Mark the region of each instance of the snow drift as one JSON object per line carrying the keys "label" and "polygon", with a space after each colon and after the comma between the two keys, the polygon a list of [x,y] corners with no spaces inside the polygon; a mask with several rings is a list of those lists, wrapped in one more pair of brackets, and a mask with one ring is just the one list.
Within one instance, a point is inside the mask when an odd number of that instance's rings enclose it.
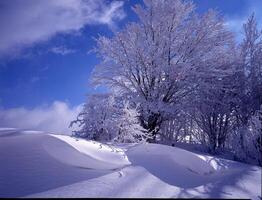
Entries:
{"label": "snow drift", "polygon": [[115,197],[177,197],[226,198],[244,198],[259,199],[261,183],[261,167],[247,165],[210,156],[196,154],[179,148],[156,144],[122,144],[116,145],[78,139],[68,136],[45,134],[40,132],[24,131],[13,129],[0,129],[0,197]]}
{"label": "snow drift", "polygon": [[[60,161],[70,165],[93,169],[117,169],[130,164],[124,152],[119,148],[113,146],[102,144],[98,142],[93,141],[89,141],[82,139],[78,139],[71,137],[63,135],[54,135],[50,134],[50,136],[57,138],[73,148],[79,152],[69,150],[69,151],[65,152],[65,148],[54,143],[47,142],[44,145],[46,151],[55,158]],[[65,146],[65,144],[62,145]]]}

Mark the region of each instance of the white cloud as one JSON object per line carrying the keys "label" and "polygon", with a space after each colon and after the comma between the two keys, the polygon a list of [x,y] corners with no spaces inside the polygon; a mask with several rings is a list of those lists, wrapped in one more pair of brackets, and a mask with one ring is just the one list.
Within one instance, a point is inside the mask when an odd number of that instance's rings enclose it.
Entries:
{"label": "white cloud", "polygon": [[55,54],[63,55],[67,55],[70,54],[75,53],[75,50],[67,48],[68,47],[62,46],[58,46],[51,48],[49,51]]}
{"label": "white cloud", "polygon": [[125,14],[123,10],[123,1],[114,1],[109,3],[104,0],[27,0],[25,1],[17,0],[0,1],[0,25],[1,29],[0,34],[0,55],[15,53],[20,49],[34,44],[35,43],[47,40],[58,33],[71,33],[77,31],[88,24],[102,24],[110,26],[114,26],[115,22],[124,18]]}
{"label": "white cloud", "polygon": [[[108,8],[108,9],[104,10],[106,11],[102,13],[99,18],[98,17],[100,23],[105,24],[109,24],[111,28],[115,29],[115,25],[114,20],[120,20],[124,18],[125,16],[125,14],[122,9],[123,3],[122,1],[115,1],[113,2],[112,2]],[[117,9],[120,12],[116,12]]]}
{"label": "white cloud", "polygon": [[22,129],[42,131],[51,132],[56,133],[71,134],[71,130],[68,127],[71,121],[75,120],[82,107],[82,105],[77,106],[70,108],[68,104],[64,102],[59,101],[55,101],[52,105],[48,106],[43,106],[32,109],[21,108],[5,109],[0,109],[0,127],[9,127]]}

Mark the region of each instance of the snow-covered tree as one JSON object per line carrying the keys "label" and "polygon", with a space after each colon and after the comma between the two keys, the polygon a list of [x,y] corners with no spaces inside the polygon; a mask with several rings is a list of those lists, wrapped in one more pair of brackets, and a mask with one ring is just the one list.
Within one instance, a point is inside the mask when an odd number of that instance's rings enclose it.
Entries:
{"label": "snow-covered tree", "polygon": [[202,15],[196,14],[193,3],[177,0],[144,0],[145,8],[138,4],[134,9],[139,18],[139,22],[135,23],[130,23],[121,31],[117,33],[112,38],[100,37],[97,41],[97,52],[100,56],[102,61],[95,69],[93,76],[93,81],[96,85],[103,84],[118,91],[118,95],[124,96],[139,105],[140,121],[143,127],[154,136],[153,143],[157,133],[162,122],[170,118],[177,113],[175,109],[179,109],[178,104],[183,101],[185,96],[196,88],[201,77],[215,73],[221,69],[214,68],[220,65],[212,65],[213,62],[219,61],[219,55],[230,49],[232,41],[232,34],[225,29],[223,21],[214,11],[210,11]]}
{"label": "snow-covered tree", "polygon": [[[231,134],[229,142],[231,146],[230,146],[235,158],[236,159],[242,161],[248,162],[262,166],[262,156],[261,158],[262,152],[262,121],[262,116],[260,120],[259,113],[260,112],[256,112],[253,116],[249,118],[247,125],[246,123],[245,133],[241,132],[243,129],[243,127],[239,127]],[[260,114],[261,116],[262,114],[262,108]]]}
{"label": "snow-covered tree", "polygon": [[128,102],[121,99],[111,94],[97,94],[89,96],[87,101],[83,108],[82,112],[78,116],[76,120],[71,122],[71,126],[77,124],[78,126],[74,132],[74,136],[80,137],[93,140],[100,141],[106,141],[129,142],[136,142],[145,141],[150,138],[150,135],[146,133],[146,130],[140,125],[139,118],[139,114],[137,111],[136,107],[132,107]]}
{"label": "snow-covered tree", "polygon": [[[237,126],[235,130],[232,134],[232,138],[229,142],[236,157],[241,160],[250,160],[253,156],[262,158],[261,157],[261,133],[259,137],[257,129],[258,125],[255,126],[251,124],[258,124],[258,118],[257,114],[262,104],[262,30],[258,30],[258,29],[254,14],[249,17],[249,18],[243,26],[244,33],[244,37],[243,41],[240,46],[240,64],[238,68],[238,73],[236,73],[236,77],[235,81],[239,83],[237,94],[238,98],[238,102],[235,110],[236,114]],[[260,152],[259,152],[258,148],[260,146]],[[261,159],[257,161],[261,163]]]}
{"label": "snow-covered tree", "polygon": [[257,25],[254,14],[247,19],[247,22],[243,25],[244,35],[244,39],[240,46],[241,50],[241,63],[239,71],[243,74],[238,81],[241,82],[241,86],[239,88],[239,95],[241,95],[241,99],[242,103],[238,110],[240,120],[243,125],[247,124],[248,120],[259,108],[262,103],[262,43],[262,30],[258,30]]}
{"label": "snow-covered tree", "polygon": [[[190,98],[196,100],[191,102],[188,107],[193,107],[191,114],[201,130],[201,133],[205,135],[205,139],[210,151],[214,152],[218,149],[224,148],[226,145],[231,146],[236,144],[227,144],[228,137],[231,132],[237,132],[240,143],[236,141],[239,149],[245,149],[244,141],[246,137],[251,137],[253,140],[253,136],[250,132],[250,119],[259,108],[261,101],[262,88],[261,87],[261,44],[261,34],[257,29],[254,17],[252,15],[244,26],[245,37],[239,49],[232,48],[231,51],[225,54],[220,54],[216,61],[213,62],[213,66],[219,65],[227,68],[227,71],[220,70],[219,73],[223,73],[225,75],[221,76],[209,74],[201,79],[199,86],[195,91],[194,96]],[[233,143],[232,139],[229,143]],[[208,82],[212,84],[205,84]]]}
{"label": "snow-covered tree", "polygon": [[137,110],[137,108],[132,108],[128,102],[124,102],[124,106],[121,114],[117,120],[118,128],[119,128],[118,132],[118,136],[114,139],[119,142],[138,142],[145,141],[150,138],[150,135],[146,134],[146,130],[140,125],[139,118],[139,114]]}
{"label": "snow-covered tree", "polygon": [[[226,29],[224,21],[216,12],[211,10],[203,14],[198,14],[192,2],[177,0],[144,0],[144,4],[135,6],[134,10],[138,17],[138,22],[128,23],[126,27],[110,38],[102,36],[97,39],[97,46],[95,50],[101,59],[101,63],[95,67],[91,79],[95,86],[105,86],[110,89],[111,95],[94,95],[89,98],[78,118],[71,124],[80,123],[80,130],[75,131],[75,135],[97,140],[114,140],[120,142],[135,142],[142,141],[172,144],[176,142],[199,142],[213,153],[219,150],[231,150],[238,159],[247,160],[253,156],[253,160],[261,154],[261,127],[258,122],[257,113],[262,102],[262,32],[258,30],[253,14],[244,25],[244,40],[240,45],[236,45],[232,33]],[[261,158],[256,160],[261,164]]]}
{"label": "snow-covered tree", "polygon": [[[224,147],[228,134],[232,131],[235,126],[235,114],[234,109],[238,100],[237,95],[237,85],[233,82],[234,74],[236,71],[236,65],[238,64],[237,57],[232,54],[226,53],[228,54],[221,54],[219,60],[213,63],[213,65],[218,65],[222,68],[227,68],[228,70],[226,74],[222,69],[219,73],[224,73],[223,77],[210,74],[206,77],[202,78],[199,88],[193,93],[194,96],[192,97],[191,106],[189,106],[193,108],[191,115],[198,126],[203,132],[206,136],[207,141],[204,143],[207,143],[210,151],[215,153],[216,149],[224,148]],[[234,52],[233,48],[230,52]]]}
{"label": "snow-covered tree", "polygon": [[117,119],[118,115],[118,109],[116,106],[116,102],[114,96],[107,94],[97,94],[89,96],[86,104],[84,104],[83,110],[79,114],[76,120],[71,122],[71,126],[77,124],[78,126],[74,133],[75,136],[81,137],[94,140],[102,141],[106,141],[111,140],[115,137],[115,133],[117,128],[115,120]]}

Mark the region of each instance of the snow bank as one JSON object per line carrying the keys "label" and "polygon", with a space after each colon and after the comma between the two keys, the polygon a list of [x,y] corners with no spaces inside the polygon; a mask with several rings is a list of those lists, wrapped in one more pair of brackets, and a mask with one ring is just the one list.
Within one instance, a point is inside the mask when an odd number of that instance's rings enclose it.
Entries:
{"label": "snow bank", "polygon": [[[100,170],[98,169],[94,170],[84,169],[80,167],[76,167],[79,161],[77,156],[80,153],[69,145],[58,139],[45,134],[39,134],[31,133],[23,134],[20,132],[14,132],[14,135],[6,136],[0,138],[0,197],[19,197],[35,193],[41,192],[82,181],[87,180],[91,178],[95,178],[108,173],[112,172],[108,170]],[[64,152],[61,156],[66,158],[75,162],[73,166],[60,161],[47,153],[46,149],[47,145],[59,147]],[[84,158],[87,162],[88,165],[88,159]]]}
{"label": "snow bank", "polygon": [[[157,159],[160,164],[162,159],[167,159],[169,163],[175,167],[175,166],[179,166],[189,170],[195,174],[206,175],[214,172],[216,170],[210,164],[203,159],[200,158],[197,154],[181,149],[178,148],[165,145],[155,144],[147,144],[143,145],[139,145],[134,148],[130,149],[128,152],[128,157],[142,157],[146,155],[157,158]],[[132,161],[136,163],[136,160]]]}
{"label": "snow bank", "polygon": [[16,134],[17,130],[16,128],[0,128],[0,137],[12,136],[12,135]]}
{"label": "snow bank", "polygon": [[[89,141],[68,136],[62,135],[57,135],[50,134],[50,135],[64,142],[81,153],[76,157],[79,159],[77,163],[78,166],[95,169],[114,169],[121,168],[127,165],[131,164],[128,159],[125,153],[122,149],[115,147],[111,145],[108,145],[93,141]],[[72,160],[67,158],[72,156],[65,154],[64,149],[57,146],[49,144],[46,145],[46,150],[53,156],[63,162],[74,165],[76,164],[76,158]]]}
{"label": "snow bank", "polygon": [[261,194],[261,168],[236,162],[209,156],[200,155],[177,148],[155,144],[122,144],[117,147],[124,150],[131,163],[131,165],[109,174],[70,185],[31,195],[27,197],[96,197],[111,198],[116,197],[155,198],[153,197],[172,198],[241,198],[258,199]]}
{"label": "snow bank", "polygon": [[142,167],[138,166],[128,166],[120,171],[96,178],[66,186],[58,188],[48,191],[27,196],[25,198],[51,198],[49,197],[58,198],[64,197],[68,198],[72,198],[76,197],[81,198],[128,198],[163,197],[170,197],[174,196],[179,193],[180,188],[170,185],[160,180]]}
{"label": "snow bank", "polygon": [[40,132],[2,129],[1,133],[11,133],[0,138],[0,197],[115,197],[161,197],[190,198],[194,197],[201,198],[243,198],[258,199],[261,194],[261,168],[259,167],[209,156],[201,155],[174,147],[156,144],[122,144],[116,145],[78,139],[68,136],[48,134],[36,134]]}

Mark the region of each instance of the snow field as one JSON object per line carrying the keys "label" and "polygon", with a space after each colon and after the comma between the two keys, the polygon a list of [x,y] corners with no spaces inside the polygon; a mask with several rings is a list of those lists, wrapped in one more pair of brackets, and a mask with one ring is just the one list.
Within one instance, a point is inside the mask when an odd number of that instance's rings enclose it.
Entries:
{"label": "snow field", "polygon": [[[203,198],[245,198],[258,199],[261,195],[261,168],[259,167],[209,156],[197,154],[179,148],[156,144],[106,144],[62,135],[46,134],[40,132],[0,129],[0,145],[0,197],[171,197],[192,198],[196,197]],[[9,133],[13,131],[10,136],[3,133]]]}

